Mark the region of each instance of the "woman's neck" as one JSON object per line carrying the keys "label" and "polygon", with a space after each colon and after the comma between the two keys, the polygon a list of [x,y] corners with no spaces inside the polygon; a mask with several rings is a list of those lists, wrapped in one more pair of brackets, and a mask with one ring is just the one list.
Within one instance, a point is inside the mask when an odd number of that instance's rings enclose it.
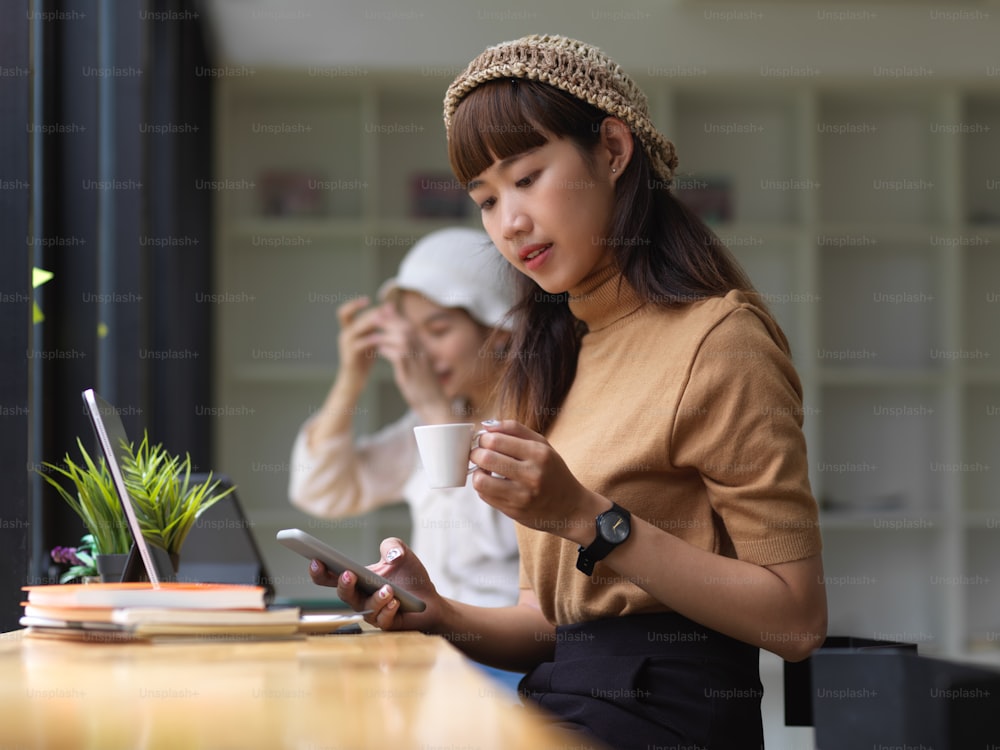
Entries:
{"label": "woman's neck", "polygon": [[638,309],[643,303],[639,296],[618,269],[610,264],[590,275],[569,299],[568,304],[572,315],[586,324],[591,332],[600,330]]}

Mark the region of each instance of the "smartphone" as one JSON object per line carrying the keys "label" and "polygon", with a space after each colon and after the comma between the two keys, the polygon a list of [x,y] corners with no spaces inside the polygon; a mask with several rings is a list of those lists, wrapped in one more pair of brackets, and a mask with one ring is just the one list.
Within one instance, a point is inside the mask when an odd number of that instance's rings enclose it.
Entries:
{"label": "smartphone", "polygon": [[371,595],[384,585],[389,584],[400,603],[400,610],[407,612],[422,612],[427,605],[421,600],[387,579],[375,573],[363,565],[352,560],[318,539],[298,528],[278,530],[276,537],[278,542],[308,559],[316,559],[324,563],[327,568],[339,576],[345,571],[351,571],[357,578],[357,588],[366,594]]}

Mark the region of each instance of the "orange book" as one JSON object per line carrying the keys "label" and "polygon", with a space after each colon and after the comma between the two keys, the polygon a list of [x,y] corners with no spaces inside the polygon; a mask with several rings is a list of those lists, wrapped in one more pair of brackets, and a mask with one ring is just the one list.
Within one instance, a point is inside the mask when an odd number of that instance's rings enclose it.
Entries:
{"label": "orange book", "polygon": [[229,584],[164,582],[155,587],[148,583],[116,583],[58,584],[22,587],[27,592],[28,604],[49,607],[115,608],[130,607],[146,607],[188,609],[240,609],[265,610],[265,588],[257,586]]}

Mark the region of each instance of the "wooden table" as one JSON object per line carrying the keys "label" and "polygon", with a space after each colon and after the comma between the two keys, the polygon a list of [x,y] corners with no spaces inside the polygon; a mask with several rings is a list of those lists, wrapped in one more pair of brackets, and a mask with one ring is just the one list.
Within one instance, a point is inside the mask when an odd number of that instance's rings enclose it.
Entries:
{"label": "wooden table", "polygon": [[513,749],[576,750],[584,746],[579,738],[547,725],[536,711],[519,706],[444,639],[415,633],[366,633],[319,636],[285,641],[128,644],[71,643],[31,638],[19,631],[0,635],[0,750],[43,748],[106,750],[156,748],[171,750],[277,748],[304,750],[446,750]]}

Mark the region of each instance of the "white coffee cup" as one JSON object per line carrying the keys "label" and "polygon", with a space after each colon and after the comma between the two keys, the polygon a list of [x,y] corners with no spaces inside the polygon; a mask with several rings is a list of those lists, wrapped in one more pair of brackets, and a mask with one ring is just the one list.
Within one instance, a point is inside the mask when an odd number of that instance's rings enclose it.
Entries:
{"label": "white coffee cup", "polygon": [[476,431],[474,423],[457,423],[453,424],[426,425],[414,427],[414,433],[422,463],[431,487],[436,488],[460,487],[465,485],[468,475],[478,468],[476,464],[469,461],[469,455],[472,449],[478,446],[478,439],[486,430]]}

